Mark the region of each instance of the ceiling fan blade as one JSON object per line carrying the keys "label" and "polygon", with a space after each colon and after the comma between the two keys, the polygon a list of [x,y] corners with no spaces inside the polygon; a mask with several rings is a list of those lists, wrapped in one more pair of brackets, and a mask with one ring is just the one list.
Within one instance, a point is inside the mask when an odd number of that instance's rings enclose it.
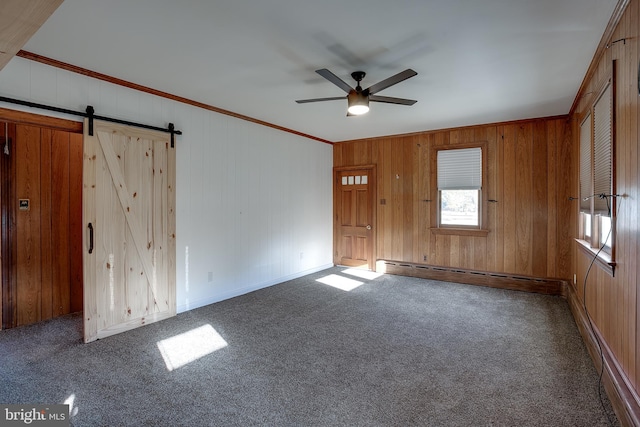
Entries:
{"label": "ceiling fan blade", "polygon": [[373,95],[369,95],[369,100],[371,101],[394,104],[407,105],[409,106],[415,104],[417,100],[406,99],[402,98],[390,97]]}
{"label": "ceiling fan blade", "polygon": [[401,82],[418,74],[413,69],[408,69],[388,78],[377,83],[364,90],[371,95],[381,91],[391,86]]}
{"label": "ceiling fan blade", "polygon": [[337,86],[343,90],[347,93],[354,90],[351,86],[327,69],[320,69],[315,71],[317,73]]}
{"label": "ceiling fan blade", "polygon": [[295,102],[300,104],[305,103],[317,102],[324,101],[340,100],[344,100],[346,97],[344,96],[340,96],[342,97],[336,97],[318,98],[312,99],[296,100]]}

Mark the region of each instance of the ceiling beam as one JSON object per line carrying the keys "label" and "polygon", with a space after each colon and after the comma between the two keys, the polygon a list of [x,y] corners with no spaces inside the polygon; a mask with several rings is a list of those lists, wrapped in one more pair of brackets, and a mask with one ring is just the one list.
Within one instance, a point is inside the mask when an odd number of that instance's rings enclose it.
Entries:
{"label": "ceiling beam", "polygon": [[62,3],[64,0],[2,0],[0,7],[0,71],[6,65],[27,42]]}

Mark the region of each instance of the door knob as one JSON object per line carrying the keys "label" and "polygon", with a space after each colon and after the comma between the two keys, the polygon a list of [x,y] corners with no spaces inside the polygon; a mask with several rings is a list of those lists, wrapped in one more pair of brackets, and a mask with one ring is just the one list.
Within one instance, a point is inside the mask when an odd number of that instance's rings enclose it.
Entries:
{"label": "door knob", "polygon": [[371,228],[371,225],[367,225],[366,228],[367,230],[371,230],[372,226]]}

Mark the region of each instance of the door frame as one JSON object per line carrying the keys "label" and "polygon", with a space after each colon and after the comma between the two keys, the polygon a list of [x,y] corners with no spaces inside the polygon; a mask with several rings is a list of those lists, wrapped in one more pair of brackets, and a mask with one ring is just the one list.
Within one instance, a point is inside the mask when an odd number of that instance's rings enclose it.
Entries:
{"label": "door frame", "polygon": [[333,172],[333,259],[334,265],[339,265],[338,249],[339,227],[337,222],[339,209],[341,205],[338,188],[339,184],[338,173],[356,170],[368,170],[370,174],[369,185],[370,190],[369,207],[371,214],[371,224],[372,228],[371,233],[371,255],[368,266],[371,271],[376,271],[377,251],[377,211],[376,207],[377,193],[377,166],[374,164],[367,164],[369,165],[333,167]]}

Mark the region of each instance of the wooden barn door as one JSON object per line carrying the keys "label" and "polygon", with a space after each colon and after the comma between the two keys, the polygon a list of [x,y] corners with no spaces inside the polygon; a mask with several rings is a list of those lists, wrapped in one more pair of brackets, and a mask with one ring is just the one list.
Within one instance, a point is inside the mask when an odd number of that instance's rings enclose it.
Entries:
{"label": "wooden barn door", "polygon": [[85,274],[84,279],[84,341],[89,342],[173,316],[176,312],[175,275],[175,149],[171,147],[168,134],[97,121],[94,121],[94,136],[88,136],[88,122],[84,126],[83,221],[85,229],[83,245]]}
{"label": "wooden barn door", "polygon": [[363,268],[375,271],[375,212],[374,208],[375,196],[375,166],[357,168],[339,168],[334,170],[334,208],[335,212],[334,235],[334,264]]}

